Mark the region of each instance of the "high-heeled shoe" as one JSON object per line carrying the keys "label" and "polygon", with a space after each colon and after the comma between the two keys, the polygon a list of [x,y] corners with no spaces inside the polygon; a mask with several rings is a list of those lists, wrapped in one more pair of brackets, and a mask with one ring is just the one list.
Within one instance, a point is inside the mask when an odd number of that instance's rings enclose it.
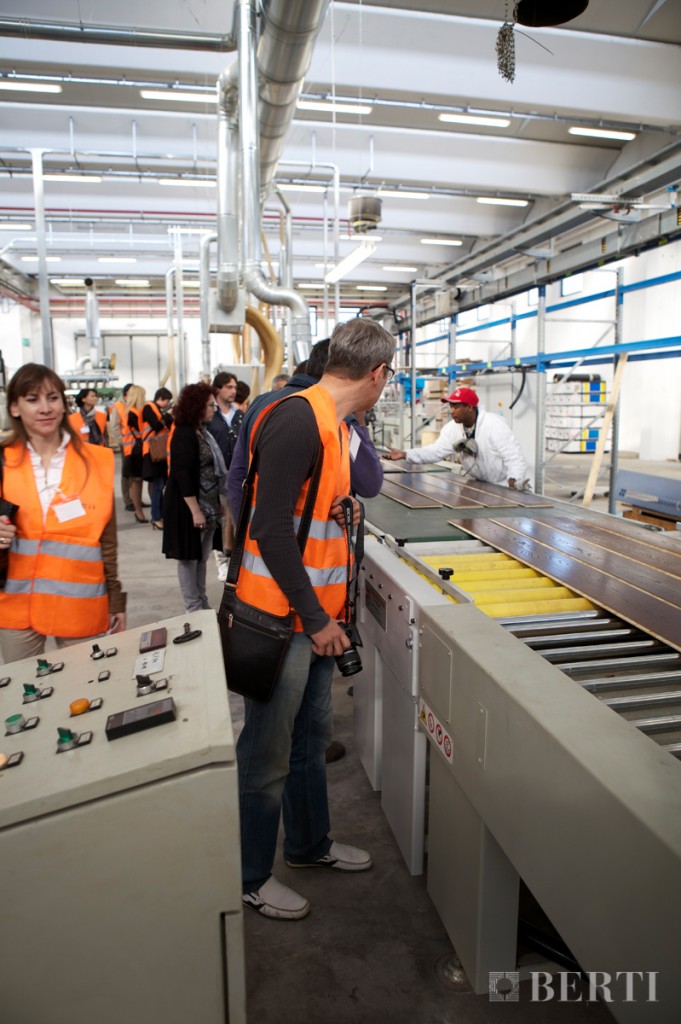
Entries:
{"label": "high-heeled shoe", "polygon": [[158,521],[151,520],[152,529],[162,531],[163,529],[163,522],[162,520]]}
{"label": "high-heeled shoe", "polygon": [[135,511],[135,518],[137,522],[142,523],[148,523],[149,521],[144,515],[140,516]]}

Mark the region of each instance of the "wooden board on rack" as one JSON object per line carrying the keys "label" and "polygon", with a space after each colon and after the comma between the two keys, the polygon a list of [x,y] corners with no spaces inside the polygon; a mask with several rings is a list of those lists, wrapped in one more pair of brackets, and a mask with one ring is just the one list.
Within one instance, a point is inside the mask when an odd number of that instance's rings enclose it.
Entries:
{"label": "wooden board on rack", "polygon": [[397,481],[389,480],[384,480],[381,490],[382,494],[403,505],[411,509],[428,508],[442,508],[442,503],[427,496],[401,486]]}
{"label": "wooden board on rack", "polygon": [[455,482],[442,479],[443,475],[403,474],[399,479],[399,485],[407,488],[417,494],[425,495],[430,497],[446,507],[453,509],[478,509],[486,507],[483,502],[471,498],[462,494],[460,489]]}
{"label": "wooden board on rack", "polygon": [[[650,566],[644,567],[634,575],[631,571],[632,562],[613,552],[599,553],[595,545],[575,547],[570,541],[576,539],[527,518],[507,521],[483,518],[449,521],[455,526],[543,573],[612,613],[618,615],[677,650],[681,650],[681,587],[675,586],[666,574]],[[532,524],[541,535],[532,535]]]}

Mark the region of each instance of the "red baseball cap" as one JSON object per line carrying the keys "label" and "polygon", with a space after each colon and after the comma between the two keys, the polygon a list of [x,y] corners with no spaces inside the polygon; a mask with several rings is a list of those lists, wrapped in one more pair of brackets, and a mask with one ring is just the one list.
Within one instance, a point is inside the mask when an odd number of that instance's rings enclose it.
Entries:
{"label": "red baseball cap", "polygon": [[477,393],[468,387],[459,387],[448,397],[440,400],[444,403],[448,403],[452,404],[457,403],[473,406],[477,406],[479,401]]}

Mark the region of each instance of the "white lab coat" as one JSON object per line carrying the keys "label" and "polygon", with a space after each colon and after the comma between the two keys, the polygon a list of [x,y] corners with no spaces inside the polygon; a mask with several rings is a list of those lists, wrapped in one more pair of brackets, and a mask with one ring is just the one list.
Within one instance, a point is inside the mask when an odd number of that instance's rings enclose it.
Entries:
{"label": "white lab coat", "polygon": [[[479,405],[475,436],[479,452],[474,456],[466,452],[456,456],[463,466],[463,474],[475,479],[507,486],[509,479],[515,479],[518,486],[529,477],[529,469],[521,448],[506,421],[499,415],[489,413]],[[451,420],[443,428],[437,440],[431,445],[407,450],[406,457],[408,461],[421,464],[437,462],[452,455],[456,444],[466,437],[463,426]]]}

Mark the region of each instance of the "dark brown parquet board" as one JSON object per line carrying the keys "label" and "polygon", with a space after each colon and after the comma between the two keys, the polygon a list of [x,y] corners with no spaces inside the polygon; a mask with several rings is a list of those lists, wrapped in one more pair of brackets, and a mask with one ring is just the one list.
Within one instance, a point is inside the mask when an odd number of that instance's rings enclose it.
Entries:
{"label": "dark brown parquet board", "polygon": [[444,472],[440,466],[436,467],[432,464],[418,464],[409,462],[406,460],[391,460],[381,457],[381,463],[385,473],[410,473],[414,472],[419,473],[433,473],[437,471]]}
{"label": "dark brown parquet board", "polygon": [[676,649],[681,650],[681,609],[678,605],[681,595],[677,587],[677,604],[673,605],[640,589],[630,582],[615,578],[601,569],[577,560],[545,543],[508,528],[508,524],[491,519],[450,520],[451,524],[480,539],[561,583],[610,612],[623,618]]}
{"label": "dark brown parquet board", "polygon": [[423,474],[416,475],[404,474],[399,479],[399,485],[407,488],[415,493],[429,496],[443,505],[453,509],[479,509],[485,507],[484,503],[469,496],[463,495],[456,484],[446,481],[442,482],[439,478],[445,474],[427,476]]}
{"label": "dark brown parquet board", "polygon": [[678,579],[678,584],[681,589],[681,546],[677,552],[662,548],[651,539],[651,535],[633,538],[628,530],[618,528],[618,520],[602,525],[583,519],[551,514],[541,514],[534,517],[538,521],[561,530],[562,532],[583,538],[598,546],[627,556],[632,559],[649,565]]}
{"label": "dark brown parquet board", "polygon": [[[522,507],[552,507],[552,502],[545,497],[524,491],[512,491],[506,487],[477,480],[470,479],[465,482],[466,487],[479,492],[479,500],[486,500],[480,495],[502,499],[509,500],[515,505]],[[487,500],[485,504],[492,505]]]}
{"label": "dark brown parquet board", "polygon": [[665,572],[661,572],[650,564],[635,560],[627,554],[597,546],[590,538],[577,537],[551,525],[524,517],[504,520],[504,524],[510,529],[535,540],[580,562],[597,569],[618,581],[622,580],[636,587],[641,591],[681,609],[681,581]]}
{"label": "dark brown parquet board", "polygon": [[384,480],[382,487],[381,493],[390,498],[412,509],[425,508],[442,508],[442,503],[410,490],[399,485],[391,480]]}

